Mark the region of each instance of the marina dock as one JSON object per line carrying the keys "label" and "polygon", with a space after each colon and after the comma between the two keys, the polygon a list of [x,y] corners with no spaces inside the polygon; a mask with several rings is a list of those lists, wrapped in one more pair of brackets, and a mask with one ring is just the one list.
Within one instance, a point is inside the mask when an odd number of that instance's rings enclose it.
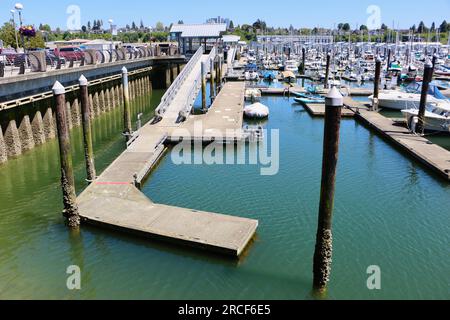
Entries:
{"label": "marina dock", "polygon": [[[325,104],[302,104],[302,105],[309,114],[314,117],[324,117],[325,115]],[[342,117],[351,118],[355,117],[355,113],[351,110],[343,107],[342,112]]]}
{"label": "marina dock", "polygon": [[[166,150],[165,143],[174,139],[174,135],[180,138],[179,132],[185,132],[198,139],[210,141],[215,135],[207,130],[218,129],[224,133],[227,129],[237,130],[237,135],[232,140],[242,139],[241,131],[243,122],[244,83],[230,83],[225,85],[215,100],[208,115],[189,116],[186,122],[178,122],[180,112],[192,95],[192,85],[200,72],[200,64],[208,59],[208,55],[203,55],[183,82],[174,91],[176,95],[167,108],[161,121],[155,124],[149,122],[136,133],[135,139],[123,153],[78,197],[79,210],[83,222],[104,227],[201,248],[211,251],[237,257],[241,255],[252,239],[258,226],[259,221],[207,212],[156,204],[146,197],[138,188],[161,158]],[[201,120],[204,126],[200,136],[196,135],[194,126],[197,120]]]}
{"label": "marina dock", "polygon": [[[173,130],[169,135],[169,140],[173,142],[177,142],[181,140],[187,141],[190,139],[193,141],[201,141],[206,142],[217,141],[223,139],[229,142],[240,141],[244,139],[245,135],[243,129],[243,116],[244,102],[245,82],[230,82],[225,84],[209,109],[208,113],[200,115],[190,116],[187,121],[180,126],[178,130]],[[200,123],[202,128],[196,128]]]}
{"label": "marina dock", "polygon": [[397,126],[393,120],[385,117],[376,112],[360,109],[358,113],[356,113],[356,118],[374,130],[382,136],[386,138],[395,145],[399,147],[411,156],[441,176],[445,179],[450,180],[450,151],[430,142],[428,139],[411,133],[407,128],[403,127]]}

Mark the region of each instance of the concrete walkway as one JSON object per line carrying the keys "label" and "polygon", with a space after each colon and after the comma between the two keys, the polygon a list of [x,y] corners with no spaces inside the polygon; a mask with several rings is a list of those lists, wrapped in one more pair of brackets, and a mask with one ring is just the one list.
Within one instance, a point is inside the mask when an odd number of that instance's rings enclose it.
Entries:
{"label": "concrete walkway", "polygon": [[[200,63],[198,63],[186,80],[186,88],[182,86],[160,122],[154,125],[148,124],[139,130],[137,138],[122,155],[117,158],[78,198],[80,213],[83,222],[149,237],[197,247],[237,257],[241,255],[253,237],[258,226],[258,221],[226,215],[156,204],[139,191],[138,187],[166,151],[164,143],[168,136],[181,127],[189,128],[196,121],[192,115],[185,123],[177,123],[179,114],[191,92],[189,88],[200,71]],[[244,83],[227,84],[214,102],[214,107],[209,114],[199,117],[206,129],[214,127],[225,130],[227,128],[242,129],[243,117]],[[200,61],[206,61],[208,56],[204,55]],[[189,184],[188,180],[179,182]]]}

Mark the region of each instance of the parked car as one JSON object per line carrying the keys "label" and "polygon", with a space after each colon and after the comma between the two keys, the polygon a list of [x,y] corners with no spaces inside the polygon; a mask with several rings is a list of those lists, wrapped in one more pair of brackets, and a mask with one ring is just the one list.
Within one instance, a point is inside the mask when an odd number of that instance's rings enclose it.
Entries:
{"label": "parked car", "polygon": [[54,52],[55,55],[63,58],[68,61],[72,60],[79,61],[84,57],[84,53],[79,47],[75,47],[71,46],[72,47],[63,47],[55,49]]}
{"label": "parked car", "polygon": [[14,65],[14,61],[16,57],[17,54],[15,49],[11,48],[0,48],[0,57],[1,55],[0,61],[1,61],[6,65],[10,65],[8,66]]}
{"label": "parked car", "polygon": [[64,57],[60,56],[59,57],[55,54],[54,50],[46,50],[46,61],[47,65],[54,66],[56,66],[59,58],[59,60],[62,66],[66,64],[66,60]]}

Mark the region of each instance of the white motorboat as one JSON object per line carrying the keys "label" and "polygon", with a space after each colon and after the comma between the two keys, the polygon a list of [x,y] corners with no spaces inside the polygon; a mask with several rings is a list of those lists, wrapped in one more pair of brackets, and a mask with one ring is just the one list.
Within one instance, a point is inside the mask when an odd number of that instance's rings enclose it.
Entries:
{"label": "white motorboat", "polygon": [[245,74],[245,80],[248,81],[255,81],[259,80],[259,76],[257,72],[255,71],[246,71]]}
{"label": "white motorboat", "polygon": [[289,60],[285,62],[285,71],[290,71],[294,73],[298,72],[299,65],[297,61],[293,60]]}
{"label": "white motorboat", "polygon": [[[427,105],[425,113],[424,129],[428,131],[432,131],[445,132],[450,133],[450,108],[441,107],[432,103]],[[419,109],[405,109],[407,110],[401,110],[407,121],[408,126],[411,131],[415,132],[418,120]]]}
{"label": "white motorboat", "polygon": [[269,108],[266,106],[260,103],[256,103],[251,105],[244,108],[244,114],[247,118],[254,119],[263,119],[268,117],[270,113]]}
{"label": "white motorboat", "polygon": [[[414,108],[418,108],[420,103],[422,86],[421,83],[414,83],[407,87],[405,91],[393,90],[388,90],[380,91],[378,99],[378,103],[379,107],[397,110],[401,110]],[[430,84],[428,95],[427,102],[436,104],[445,108],[447,107],[450,108],[450,102],[439,90],[434,84]],[[373,95],[368,98],[373,102]]]}
{"label": "white motorboat", "polygon": [[261,90],[254,88],[256,89],[246,89],[245,92],[245,99],[246,101],[250,101],[255,102],[260,101],[262,94],[261,95]]}

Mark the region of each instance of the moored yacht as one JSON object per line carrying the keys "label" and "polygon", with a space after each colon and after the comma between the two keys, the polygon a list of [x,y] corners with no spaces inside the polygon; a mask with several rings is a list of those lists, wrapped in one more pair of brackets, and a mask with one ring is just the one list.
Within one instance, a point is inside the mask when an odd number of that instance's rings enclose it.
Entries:
{"label": "moored yacht", "polygon": [[[412,83],[404,91],[394,90],[384,90],[379,93],[378,102],[379,107],[397,110],[401,110],[413,108],[417,108],[419,105],[421,97],[422,83]],[[439,90],[434,84],[430,84],[428,93],[428,97],[427,101],[430,103],[434,103],[441,106],[450,107],[450,102]],[[368,98],[373,102],[373,95]]]}

